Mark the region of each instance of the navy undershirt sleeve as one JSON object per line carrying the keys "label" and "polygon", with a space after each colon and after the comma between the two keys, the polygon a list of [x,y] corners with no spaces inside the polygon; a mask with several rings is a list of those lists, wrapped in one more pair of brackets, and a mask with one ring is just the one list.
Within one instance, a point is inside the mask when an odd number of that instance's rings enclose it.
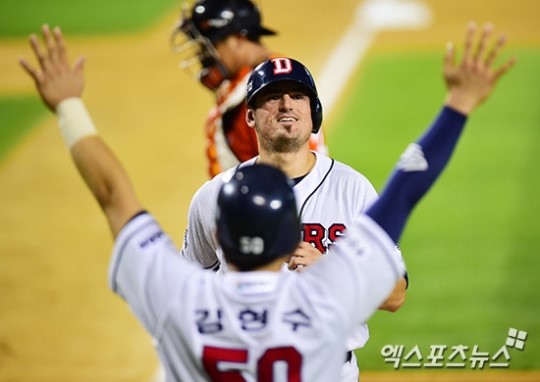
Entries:
{"label": "navy undershirt sleeve", "polygon": [[[448,107],[444,107],[429,129],[410,148],[414,151],[418,161],[410,161],[410,152],[402,156],[379,198],[368,210],[366,214],[379,224],[395,242],[398,242],[408,218],[414,207],[434,183],[447,164],[462,132],[467,120],[466,116]],[[428,164],[422,168],[422,163]],[[425,160],[421,158],[422,152]]]}

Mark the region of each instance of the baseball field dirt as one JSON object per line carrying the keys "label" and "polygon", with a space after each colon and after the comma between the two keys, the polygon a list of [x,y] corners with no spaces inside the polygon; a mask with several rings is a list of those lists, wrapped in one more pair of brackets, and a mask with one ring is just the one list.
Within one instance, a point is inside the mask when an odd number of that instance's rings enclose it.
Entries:
{"label": "baseball field dirt", "polygon": [[[151,381],[156,372],[157,362],[151,340],[122,301],[109,290],[106,281],[112,242],[105,220],[79,178],[57,131],[54,117],[50,113],[0,163],[0,332],[0,382],[95,381]],[[168,15],[157,25],[144,33],[98,38],[66,36],[72,59],[83,53],[87,58],[85,100],[102,135],[123,161],[141,198],[180,246],[189,202],[193,192],[207,179],[204,158],[203,120],[212,102],[211,96],[178,68],[177,58],[169,51],[168,36],[178,16],[176,11]],[[427,29],[386,31],[378,34],[370,50],[391,50],[443,48],[449,38],[460,39],[467,21],[492,22],[509,34],[513,46],[538,46],[540,42],[540,2],[533,0],[516,0],[510,4],[503,0],[432,0],[423,2],[432,11],[433,21]],[[300,59],[316,74],[351,20],[358,0],[335,0],[330,7],[320,7],[310,0],[261,1],[267,24],[280,31],[280,36],[266,40],[272,48]],[[428,373],[404,372],[364,373],[363,382],[399,381],[540,381],[540,372],[496,372],[449,373],[442,370]],[[31,57],[26,39],[1,40],[0,51],[0,93],[6,95],[33,94],[33,85],[16,63],[19,56]],[[304,16],[306,6],[310,9],[308,18]]]}

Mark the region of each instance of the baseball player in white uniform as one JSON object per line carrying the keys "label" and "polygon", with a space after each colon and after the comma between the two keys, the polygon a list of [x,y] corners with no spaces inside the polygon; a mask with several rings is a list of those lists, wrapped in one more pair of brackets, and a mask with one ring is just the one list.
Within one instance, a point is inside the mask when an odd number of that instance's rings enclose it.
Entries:
{"label": "baseball player in white uniform", "polygon": [[[154,339],[169,381],[336,381],[341,373],[345,341],[358,324],[367,320],[391,292],[404,272],[394,247],[414,206],[429,189],[449,160],[469,114],[490,94],[496,82],[513,65],[513,59],[494,72],[489,65],[476,65],[484,60],[483,48],[489,32],[482,35],[479,51],[473,58],[472,51],[466,51],[465,59],[473,59],[475,65],[454,65],[452,49],[447,55],[445,70],[449,90],[445,105],[430,129],[405,151],[381,197],[349,227],[347,236],[329,250],[334,255],[324,257],[301,273],[281,271],[283,265],[301,242],[300,224],[294,191],[288,176],[275,167],[263,164],[241,167],[221,187],[217,198],[216,235],[230,271],[217,276],[180,256],[172,241],[149,213],[144,210],[121,164],[98,134],[80,98],[83,86],[83,60],[79,59],[72,67],[68,62],[62,35],[58,27],[52,32],[44,25],[45,53],[34,35],[29,39],[39,63],[39,70],[22,58],[20,64],[34,80],[44,103],[58,115],[61,133],[79,172],[107,218],[115,243],[110,269],[110,285],[127,303]],[[272,114],[271,104],[280,98],[287,98],[291,91],[284,88],[281,96],[265,98],[260,105]],[[305,110],[310,108],[309,97],[300,91],[293,97]],[[490,65],[503,43],[498,43],[488,58]],[[255,116],[258,124],[268,115],[264,112]],[[472,30],[468,35],[468,42],[473,40]]]}
{"label": "baseball player in white uniform", "polygon": [[[259,156],[243,163],[239,167],[230,169],[207,182],[196,193],[191,203],[182,254],[187,258],[200,263],[204,268],[225,271],[227,267],[215,236],[215,208],[217,196],[223,182],[230,178],[239,168],[257,163],[267,163],[283,168],[283,159],[293,162],[295,166],[304,160],[305,165],[298,168],[299,177],[289,173],[295,184],[294,188],[298,210],[302,224],[302,241],[310,245],[303,244],[288,264],[291,269],[308,265],[331,247],[355,221],[377,198],[375,189],[366,177],[349,166],[309,149],[309,138],[280,150],[275,147],[281,142],[295,141],[296,136],[292,134],[278,136],[273,135],[266,139],[267,144],[259,144]],[[322,109],[314,82],[308,70],[299,62],[286,58],[273,58],[258,66],[248,83],[247,104],[253,114],[256,101],[269,95],[284,84],[294,84],[296,89],[304,90],[310,98],[311,110],[302,127],[306,138],[309,132],[317,132],[322,122]],[[368,324],[362,323],[348,340],[341,378],[341,382],[358,381],[359,370],[354,350],[363,347],[369,338]],[[403,277],[389,300],[381,307],[392,306],[387,310],[396,311],[404,301],[407,277]],[[283,118],[300,119],[296,110],[288,111],[284,109],[280,113]],[[260,143],[264,140],[265,132],[259,128],[255,128]],[[396,255],[401,258],[401,252],[396,248]]]}
{"label": "baseball player in white uniform", "polygon": [[[338,238],[344,234],[347,227],[351,227],[363,211],[376,200],[377,196],[373,187],[365,177],[348,166],[320,154],[313,152],[316,157],[315,166],[305,178],[294,186],[297,206],[302,225],[302,239],[324,254]],[[225,272],[227,265],[215,236],[215,209],[210,206],[216,205],[217,196],[223,183],[242,167],[255,164],[258,157],[244,163],[237,168],[230,169],[205,184],[194,197],[190,208],[189,223],[182,251],[187,258],[200,263],[206,268],[214,269],[219,266],[218,272]],[[363,347],[369,337],[368,324],[362,323],[349,338],[344,359],[342,381],[358,381],[358,368],[353,350]],[[396,249],[400,264],[404,267],[400,252]]]}

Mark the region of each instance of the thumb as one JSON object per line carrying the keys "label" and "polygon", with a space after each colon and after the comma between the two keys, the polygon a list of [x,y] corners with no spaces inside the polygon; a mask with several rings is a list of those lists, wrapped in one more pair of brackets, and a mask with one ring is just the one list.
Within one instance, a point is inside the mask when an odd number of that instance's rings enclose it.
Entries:
{"label": "thumb", "polygon": [[444,57],[444,63],[445,69],[448,69],[454,66],[455,66],[455,51],[454,46],[452,42],[448,42],[446,46],[446,51]]}
{"label": "thumb", "polygon": [[86,57],[82,56],[80,56],[76,61],[74,65],[73,70],[75,73],[79,74],[83,72],[85,63],[86,61]]}

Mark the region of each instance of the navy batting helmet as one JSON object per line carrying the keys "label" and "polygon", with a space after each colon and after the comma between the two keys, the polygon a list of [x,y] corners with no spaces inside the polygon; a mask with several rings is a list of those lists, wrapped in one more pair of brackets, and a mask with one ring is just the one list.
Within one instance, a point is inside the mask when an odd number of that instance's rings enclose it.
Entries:
{"label": "navy batting helmet", "polygon": [[196,27],[203,36],[208,38],[213,44],[234,33],[240,33],[251,39],[256,40],[262,35],[273,35],[277,33],[261,25],[261,15],[258,9],[254,3],[248,0],[199,0],[192,6],[192,11],[191,20]]}
{"label": "navy batting helmet", "polygon": [[322,105],[319,99],[315,83],[311,74],[307,68],[302,63],[290,58],[281,57],[270,59],[258,65],[252,72],[248,80],[247,88],[246,101],[249,106],[253,106],[256,95],[269,85],[279,81],[289,81],[299,83],[307,89],[310,98],[312,122],[313,123],[312,132],[317,133],[321,126],[323,117],[322,112]]}
{"label": "navy batting helmet", "polygon": [[231,179],[222,186],[218,196],[218,206],[216,218],[217,238],[227,261],[242,271],[248,271],[267,264],[276,259],[293,253],[301,239],[300,223],[297,211],[295,197],[291,182],[281,170],[271,166],[259,164],[239,168],[233,175]]}

